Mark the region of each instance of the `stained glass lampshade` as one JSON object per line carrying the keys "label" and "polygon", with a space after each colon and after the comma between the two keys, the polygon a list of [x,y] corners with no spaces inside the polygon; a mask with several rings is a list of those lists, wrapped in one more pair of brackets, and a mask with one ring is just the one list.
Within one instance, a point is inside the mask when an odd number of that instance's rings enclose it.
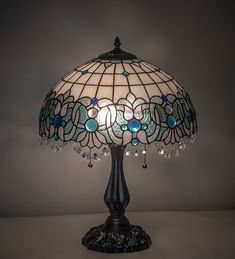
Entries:
{"label": "stained glass lampshade", "polygon": [[108,186],[106,190],[104,200],[110,211],[110,215],[104,224],[94,227],[84,236],[82,243],[89,249],[99,251],[116,253],[137,251],[148,248],[151,243],[150,238],[141,227],[130,224],[124,215],[124,211],[129,202],[129,194],[126,185],[123,172],[123,156],[132,154],[136,156],[143,154],[143,168],[147,167],[146,160],[147,150],[150,144],[154,144],[157,153],[166,157],[176,157],[185,146],[185,142],[194,142],[197,132],[196,113],[190,98],[184,89],[172,76],[148,62],[122,50],[120,46],[120,41],[117,36],[114,43],[115,47],[112,51],[103,54],[74,69],[63,77],[50,91],[47,95],[40,112],[39,127],[39,133],[42,145],[48,144],[56,150],[61,150],[66,143],[72,143],[74,151],[82,156],[88,163],[89,167],[93,166],[93,161],[97,161],[111,153],[112,161],[112,168]]}

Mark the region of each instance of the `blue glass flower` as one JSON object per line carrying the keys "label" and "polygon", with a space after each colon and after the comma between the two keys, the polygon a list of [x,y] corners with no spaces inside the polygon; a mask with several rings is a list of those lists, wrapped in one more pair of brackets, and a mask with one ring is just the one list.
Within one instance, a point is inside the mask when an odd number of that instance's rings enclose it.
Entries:
{"label": "blue glass flower", "polygon": [[140,122],[139,121],[135,119],[131,119],[128,123],[128,127],[131,132],[138,132],[140,130],[141,126]]}

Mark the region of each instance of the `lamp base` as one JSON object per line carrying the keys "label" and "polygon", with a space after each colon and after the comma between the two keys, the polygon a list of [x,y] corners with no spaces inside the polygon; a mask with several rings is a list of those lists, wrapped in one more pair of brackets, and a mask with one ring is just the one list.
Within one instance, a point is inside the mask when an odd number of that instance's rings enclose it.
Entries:
{"label": "lamp base", "polygon": [[126,253],[138,251],[146,249],[150,247],[151,243],[151,239],[147,234],[140,226],[134,225],[129,225],[128,231],[111,230],[106,228],[105,223],[94,227],[90,229],[82,239],[82,243],[87,249],[100,252],[113,253]]}

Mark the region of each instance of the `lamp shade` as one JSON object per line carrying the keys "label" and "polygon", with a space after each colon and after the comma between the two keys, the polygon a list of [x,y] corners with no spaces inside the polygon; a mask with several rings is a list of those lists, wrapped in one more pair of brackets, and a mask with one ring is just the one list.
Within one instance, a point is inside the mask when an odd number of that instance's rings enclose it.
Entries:
{"label": "lamp shade", "polygon": [[82,148],[99,148],[112,144],[124,146],[128,145],[136,147],[155,143],[160,153],[162,148],[168,146],[168,154],[176,154],[180,150],[185,139],[194,140],[197,129],[196,112],[189,96],[182,86],[171,76],[163,70],[136,56],[120,49],[120,40],[116,38],[114,50],[101,55],[97,58],[92,59],[86,63],[78,66],[64,76],[50,91],[47,95],[40,112],[39,127],[39,133],[43,143],[48,142],[53,146],[59,147],[69,142],[73,142],[80,152]]}

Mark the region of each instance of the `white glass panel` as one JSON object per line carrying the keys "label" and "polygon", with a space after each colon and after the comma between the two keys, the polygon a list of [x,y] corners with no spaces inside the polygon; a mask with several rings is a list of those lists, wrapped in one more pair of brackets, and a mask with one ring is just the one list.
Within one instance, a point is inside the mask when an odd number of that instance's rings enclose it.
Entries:
{"label": "white glass panel", "polygon": [[115,85],[128,85],[127,79],[126,76],[122,75],[116,75],[115,73]]}
{"label": "white glass panel", "polygon": [[76,80],[83,74],[80,72],[75,73],[68,81],[71,82],[76,82]]}
{"label": "white glass panel", "polygon": [[152,72],[153,71],[152,67],[151,70],[149,67],[145,66],[143,62],[141,62],[140,65],[142,69],[146,72]]}
{"label": "white glass panel", "polygon": [[173,81],[175,85],[182,89],[185,89],[174,79]]}
{"label": "white glass panel", "polygon": [[169,86],[175,94],[178,92],[178,91],[175,84],[174,85],[173,81],[169,81],[168,84]]}
{"label": "white glass panel", "polygon": [[74,84],[71,89],[71,96],[75,96],[74,97],[75,102],[78,98],[83,88],[83,85]]}
{"label": "white glass panel", "polygon": [[100,84],[101,85],[113,85],[113,76],[115,75],[105,75],[105,73],[102,77]]}
{"label": "white glass panel", "polygon": [[77,83],[86,83],[91,75],[90,73],[86,73],[88,74],[83,74],[77,81]]}
{"label": "white glass panel", "polygon": [[151,77],[154,81],[155,82],[157,83],[164,82],[159,76],[154,73],[149,73],[149,77],[150,75]]}
{"label": "white glass panel", "polygon": [[99,86],[96,98],[99,99],[105,98],[112,99],[112,97],[113,87],[109,87],[105,86],[107,87],[103,86]]}
{"label": "white glass panel", "polygon": [[159,68],[145,61],[145,62],[142,63],[149,68],[154,71],[159,69]]}
{"label": "white glass panel", "polygon": [[143,69],[142,69],[136,65],[134,64],[136,63],[132,64],[131,63],[132,68],[137,72],[135,73],[143,73],[144,72]]}
{"label": "white glass panel", "polygon": [[129,92],[129,87],[127,86],[114,86],[114,97],[113,102],[116,103],[117,103],[119,99],[123,98],[127,98],[126,97]]}
{"label": "white glass panel", "polygon": [[149,101],[149,99],[146,92],[144,88],[144,86],[140,85],[138,86],[131,86],[131,91],[136,97],[136,98],[140,97],[147,101]]}
{"label": "white glass panel", "polygon": [[162,96],[162,95],[159,89],[156,84],[151,84],[153,85],[146,85],[145,87],[150,97],[151,99],[151,97],[156,95],[157,96]]}
{"label": "white glass panel", "polygon": [[136,75],[138,74],[130,74],[128,77],[129,83],[130,85],[137,84],[142,85],[142,84],[138,76]]}
{"label": "white glass panel", "polygon": [[135,73],[135,72],[131,66],[129,65],[131,64],[123,64],[125,69],[125,71],[127,71],[129,73]]}
{"label": "white glass panel", "polygon": [[124,72],[123,66],[121,62],[120,64],[116,64],[115,74],[116,72],[116,74],[120,74]]}
{"label": "white glass panel", "polygon": [[53,88],[54,91],[58,92],[65,83],[65,82],[61,80],[58,82],[57,83]]}
{"label": "white glass panel", "polygon": [[156,74],[165,81],[168,81],[170,79],[163,74],[163,73],[156,71]]}
{"label": "white glass panel", "polygon": [[159,83],[158,86],[161,90],[163,94],[163,95],[172,94],[172,91],[171,91],[166,83]]}
{"label": "white glass panel", "polygon": [[105,71],[105,67],[104,64],[101,64],[97,70],[96,69],[95,73],[103,73]]}
{"label": "white glass panel", "polygon": [[70,72],[64,76],[63,75],[63,79],[66,81],[69,81],[71,77],[72,78],[76,73],[81,73],[75,70],[74,70]]}
{"label": "white glass panel", "polygon": [[144,84],[154,83],[154,82],[149,75],[144,73],[145,74],[139,74],[139,76],[141,80]]}
{"label": "white glass panel", "polygon": [[100,63],[98,61],[95,65],[88,69],[88,72],[93,72],[99,67]]}
{"label": "white glass panel", "polygon": [[96,93],[97,86],[91,85],[85,85],[85,86],[81,94],[81,97],[85,97],[86,96],[92,98],[94,98]]}
{"label": "white glass panel", "polygon": [[101,76],[101,74],[93,74],[89,79],[87,82],[87,84],[98,84],[100,80]]}
{"label": "white glass panel", "polygon": [[85,70],[87,70],[97,62],[93,62],[89,63],[90,62],[87,63],[76,67],[76,69],[80,71]]}
{"label": "white glass panel", "polygon": [[106,68],[105,73],[114,73],[114,66],[115,66],[113,63],[112,65]]}
{"label": "white glass panel", "polygon": [[160,70],[161,73],[165,75],[168,79],[172,79],[172,76],[171,76],[162,70]]}
{"label": "white glass panel", "polygon": [[57,94],[58,95],[59,94],[63,94],[68,90],[71,88],[72,84],[73,83],[66,82],[62,87]]}

